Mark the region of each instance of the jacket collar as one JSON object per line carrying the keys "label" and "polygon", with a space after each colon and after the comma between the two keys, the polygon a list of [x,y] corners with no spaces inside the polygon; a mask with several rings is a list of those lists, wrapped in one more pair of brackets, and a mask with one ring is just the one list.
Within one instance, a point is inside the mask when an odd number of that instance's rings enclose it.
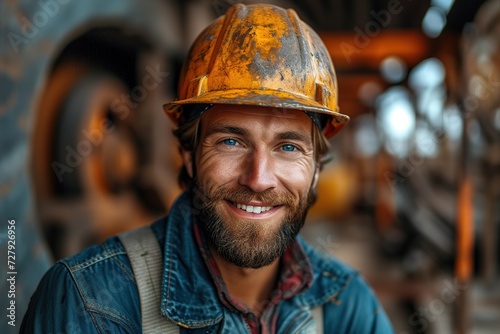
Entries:
{"label": "jacket collar", "polygon": [[[193,220],[199,212],[193,207],[188,193],[183,193],[174,204],[166,221],[164,249],[164,269],[161,293],[161,314],[181,326],[192,328],[204,327],[216,324],[222,320],[224,311],[218,297],[209,272],[205,265],[193,234]],[[302,294],[295,297],[298,304],[305,307],[314,307],[335,299],[335,297],[349,282],[353,272],[335,260],[320,253],[307,244],[302,238],[298,237],[299,241],[310,261],[314,277],[311,287]]]}
{"label": "jacket collar", "polygon": [[335,259],[330,255],[320,252],[304,241],[299,234],[298,240],[308,257],[312,268],[314,277],[310,288],[301,295],[297,296],[297,303],[308,308],[313,308],[319,305],[322,305],[328,302],[336,302],[336,298],[339,293],[346,288],[355,274],[354,270]]}
{"label": "jacket collar", "polygon": [[182,326],[193,328],[212,325],[220,321],[223,315],[223,310],[215,291],[212,287],[210,275],[204,263],[195,241],[192,226],[194,216],[199,212],[192,206],[188,193],[183,193],[175,203],[172,208],[166,223],[165,232],[164,255],[164,270],[162,286],[161,313],[172,321]]}

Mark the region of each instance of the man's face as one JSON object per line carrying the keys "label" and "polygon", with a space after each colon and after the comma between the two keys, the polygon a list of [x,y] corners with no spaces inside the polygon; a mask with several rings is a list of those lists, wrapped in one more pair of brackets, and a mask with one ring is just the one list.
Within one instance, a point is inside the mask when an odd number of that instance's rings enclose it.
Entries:
{"label": "man's face", "polygon": [[269,109],[246,106],[227,106],[219,105],[210,109],[201,117],[201,129],[199,145],[195,153],[195,165],[185,153],[185,162],[195,179],[194,194],[199,196],[202,204],[199,218],[211,245],[221,258],[240,267],[257,268],[268,265],[281,255],[302,227],[308,210],[314,199],[313,189],[316,185],[318,171],[316,167],[312,139],[312,121],[303,111]]}

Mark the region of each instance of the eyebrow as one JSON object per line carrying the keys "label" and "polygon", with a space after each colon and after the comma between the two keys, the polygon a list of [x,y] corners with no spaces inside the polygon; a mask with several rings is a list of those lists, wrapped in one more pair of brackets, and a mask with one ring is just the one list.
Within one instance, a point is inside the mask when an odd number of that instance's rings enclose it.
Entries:
{"label": "eyebrow", "polygon": [[207,137],[213,134],[220,133],[232,134],[241,135],[247,135],[248,133],[249,132],[244,129],[239,127],[226,125],[220,125],[212,128],[208,130],[206,135]]}
{"label": "eyebrow", "polygon": [[311,143],[312,141],[311,136],[300,133],[293,131],[289,131],[280,133],[276,136],[278,139],[287,140],[296,140],[301,141],[305,143]]}

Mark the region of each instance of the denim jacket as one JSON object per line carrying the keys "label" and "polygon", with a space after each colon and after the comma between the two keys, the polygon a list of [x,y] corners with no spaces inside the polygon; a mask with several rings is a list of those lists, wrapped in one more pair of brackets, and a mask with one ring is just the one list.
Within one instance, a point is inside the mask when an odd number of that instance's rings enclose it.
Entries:
{"label": "denim jacket", "polygon": [[[21,328],[21,333],[141,333],[140,301],[134,277],[128,257],[122,245],[116,237],[112,237],[102,244],[91,247],[76,255],[57,262],[44,276],[32,298]],[[152,228],[163,249],[164,261],[164,270],[161,289],[161,315],[180,325],[180,333],[250,333],[241,315],[230,311],[221,304],[207,268],[204,263],[192,233],[192,219],[193,211],[188,194],[183,194],[173,206],[169,216],[153,224]],[[311,287],[303,293],[280,303],[278,310],[277,333],[315,333],[311,309],[319,305],[323,305],[325,333],[379,333],[388,334],[393,332],[387,317],[370,288],[356,272],[333,258],[318,252],[298,237],[299,242],[309,258],[314,275]]]}

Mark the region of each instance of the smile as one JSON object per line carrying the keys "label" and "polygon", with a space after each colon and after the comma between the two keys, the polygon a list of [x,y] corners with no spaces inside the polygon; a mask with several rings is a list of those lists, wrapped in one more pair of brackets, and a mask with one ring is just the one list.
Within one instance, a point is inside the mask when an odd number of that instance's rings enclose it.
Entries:
{"label": "smile", "polygon": [[274,206],[257,206],[242,204],[236,203],[232,203],[232,205],[239,209],[240,209],[249,213],[253,213],[258,214],[271,210],[273,207]]}

